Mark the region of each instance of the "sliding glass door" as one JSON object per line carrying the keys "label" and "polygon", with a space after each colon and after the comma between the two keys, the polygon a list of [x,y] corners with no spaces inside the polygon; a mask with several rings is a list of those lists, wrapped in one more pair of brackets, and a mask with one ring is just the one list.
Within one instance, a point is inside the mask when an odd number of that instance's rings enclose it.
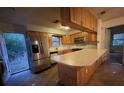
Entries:
{"label": "sliding glass door", "polygon": [[26,45],[25,38],[24,34],[12,33],[4,33],[3,36],[4,38],[7,51],[8,60],[7,64],[11,72],[11,74],[12,74],[23,71],[29,69],[28,58]]}

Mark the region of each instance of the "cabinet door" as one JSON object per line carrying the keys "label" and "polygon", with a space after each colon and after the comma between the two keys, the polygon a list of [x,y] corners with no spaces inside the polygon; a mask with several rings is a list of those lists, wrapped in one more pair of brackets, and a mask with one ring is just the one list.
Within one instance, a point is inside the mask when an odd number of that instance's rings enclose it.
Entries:
{"label": "cabinet door", "polygon": [[90,12],[88,10],[88,8],[86,14],[87,12],[87,28],[90,29],[91,29],[91,19],[90,21],[91,17]]}
{"label": "cabinet door", "polygon": [[71,34],[70,37],[70,43],[73,43],[73,39]]}
{"label": "cabinet door", "polygon": [[82,20],[81,23],[82,21],[82,26],[86,28],[89,28],[90,22],[89,17],[90,19],[90,15],[89,12],[87,8],[82,8],[81,11],[81,15],[82,13],[81,18],[82,16]]}
{"label": "cabinet door", "polygon": [[66,35],[62,36],[62,42],[63,44],[67,44],[71,43],[71,39],[70,35]]}
{"label": "cabinet door", "polygon": [[96,19],[90,12],[87,8],[82,8],[81,11],[81,22],[82,26],[89,29],[93,31],[96,31],[97,27],[97,20]]}
{"label": "cabinet door", "polygon": [[71,43],[75,43],[74,42],[75,35],[73,33],[71,36]]}
{"label": "cabinet door", "polygon": [[94,30],[94,17],[91,13],[90,18],[90,28],[93,32]]}
{"label": "cabinet door", "polygon": [[92,41],[97,41],[97,34],[92,34]]}
{"label": "cabinet door", "polygon": [[91,42],[92,40],[92,34],[90,33],[88,33],[88,42]]}
{"label": "cabinet door", "polygon": [[84,32],[84,38],[85,42],[88,42],[88,33],[86,32]]}
{"label": "cabinet door", "polygon": [[87,25],[87,17],[86,8],[82,8],[81,11],[81,16],[82,14],[81,18],[82,16],[81,20],[81,23],[83,27],[86,27]]}
{"label": "cabinet door", "polygon": [[97,32],[97,20],[98,19],[94,18],[94,31]]}
{"label": "cabinet door", "polygon": [[81,26],[85,27],[85,23],[86,25],[85,20],[85,8],[81,8]]}
{"label": "cabinet door", "polygon": [[66,44],[66,36],[64,36],[66,35],[62,36],[62,44]]}
{"label": "cabinet door", "polygon": [[70,9],[70,18],[71,22],[72,22],[76,24],[81,25],[81,8],[74,7],[76,8],[73,7],[71,8]]}
{"label": "cabinet door", "polygon": [[68,45],[70,42],[70,36],[68,36],[70,35],[66,36],[66,41]]}

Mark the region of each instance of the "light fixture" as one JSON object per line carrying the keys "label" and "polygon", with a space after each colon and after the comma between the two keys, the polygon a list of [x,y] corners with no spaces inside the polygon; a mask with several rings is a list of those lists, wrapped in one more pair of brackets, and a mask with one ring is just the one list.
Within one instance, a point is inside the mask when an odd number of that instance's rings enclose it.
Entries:
{"label": "light fixture", "polygon": [[60,29],[65,30],[69,30],[71,28],[67,26],[60,26]]}
{"label": "light fixture", "polygon": [[65,30],[69,30],[71,28],[67,26],[66,25]]}
{"label": "light fixture", "polygon": [[35,40],[35,44],[38,44],[38,42],[39,41]]}

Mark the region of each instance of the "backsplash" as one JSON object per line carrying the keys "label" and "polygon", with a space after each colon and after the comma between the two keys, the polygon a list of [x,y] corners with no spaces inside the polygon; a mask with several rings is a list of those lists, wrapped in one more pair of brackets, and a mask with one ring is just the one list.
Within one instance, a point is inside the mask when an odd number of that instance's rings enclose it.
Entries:
{"label": "backsplash", "polygon": [[79,48],[97,48],[97,46],[95,45],[62,45],[58,47],[53,47],[49,48],[49,52],[57,51],[62,50],[68,49]]}

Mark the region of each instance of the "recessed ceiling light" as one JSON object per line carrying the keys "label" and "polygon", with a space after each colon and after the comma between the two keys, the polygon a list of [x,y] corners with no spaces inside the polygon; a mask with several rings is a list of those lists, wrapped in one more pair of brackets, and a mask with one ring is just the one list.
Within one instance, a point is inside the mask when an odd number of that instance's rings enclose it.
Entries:
{"label": "recessed ceiling light", "polygon": [[71,28],[67,26],[66,25],[65,30],[69,30]]}
{"label": "recessed ceiling light", "polygon": [[60,26],[60,29],[65,30],[70,30],[71,28],[67,26]]}

